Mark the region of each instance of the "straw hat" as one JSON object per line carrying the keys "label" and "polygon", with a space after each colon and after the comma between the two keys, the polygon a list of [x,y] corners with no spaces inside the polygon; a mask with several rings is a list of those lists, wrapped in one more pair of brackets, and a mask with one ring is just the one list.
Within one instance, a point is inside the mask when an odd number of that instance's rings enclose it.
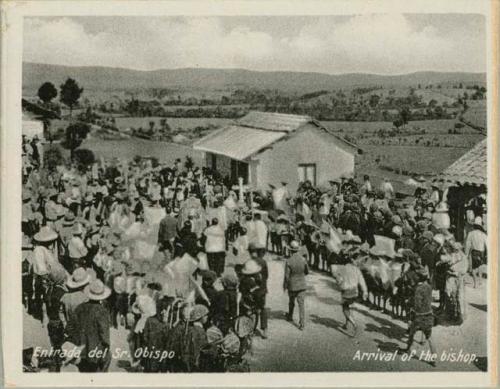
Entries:
{"label": "straw hat", "polygon": [[222,285],[226,288],[236,287],[238,284],[238,279],[236,275],[232,273],[228,273],[224,274],[221,280]]}
{"label": "straw hat", "polygon": [[65,227],[73,226],[75,222],[75,216],[73,212],[67,212],[64,217],[64,219],[62,223]]}
{"label": "straw hat", "polygon": [[240,348],[240,341],[237,335],[231,332],[229,334],[224,337],[222,344],[222,349],[225,353],[229,354],[233,354],[233,355],[239,352]]}
{"label": "straw hat", "polygon": [[392,229],[392,233],[397,236],[400,237],[402,236],[402,232],[403,232],[402,228],[398,225],[395,225]]}
{"label": "straw hat", "polygon": [[82,225],[80,223],[76,223],[73,228],[72,230],[72,234],[75,235],[82,235],[84,233],[84,229]]}
{"label": "straw hat", "polygon": [[296,240],[292,240],[290,243],[289,248],[291,251],[296,252],[300,249],[300,245],[299,244]]}
{"label": "straw hat", "polygon": [[99,300],[104,300],[109,297],[111,293],[111,289],[105,285],[101,280],[97,279],[88,284],[85,288],[84,291],[90,300],[101,301]]}
{"label": "straw hat", "polygon": [[422,237],[430,241],[432,240],[434,236],[432,232],[428,230],[422,233]]}
{"label": "straw hat", "polygon": [[242,273],[248,275],[252,275],[260,272],[262,268],[261,267],[255,260],[248,260],[249,261],[245,262],[243,270],[242,268]]}
{"label": "straw hat", "polygon": [[22,241],[22,250],[32,250],[33,248],[33,246],[28,236],[23,234]]}
{"label": "straw hat", "polygon": [[207,339],[209,344],[219,342],[223,339],[223,334],[219,328],[215,326],[212,326],[207,329],[206,333],[207,335]]}
{"label": "straw hat", "polygon": [[445,241],[445,237],[441,234],[436,234],[433,238],[434,241],[438,243],[438,244],[442,246],[443,245]]}
{"label": "straw hat", "polygon": [[146,294],[142,295],[139,295],[134,303],[131,308],[133,313],[139,315],[144,315],[150,317],[156,315],[156,306],[155,302],[152,297]]}
{"label": "straw hat", "polygon": [[208,308],[205,305],[197,304],[192,309],[189,314],[189,321],[192,322],[197,321],[206,316],[209,312]]}
{"label": "straw hat", "polygon": [[72,274],[70,278],[66,281],[67,286],[74,289],[81,287],[89,283],[91,278],[90,276],[84,268],[80,267],[76,269],[75,269]]}
{"label": "straw hat", "polygon": [[241,338],[245,337],[252,333],[254,329],[254,324],[252,320],[252,319],[247,316],[240,316],[235,322],[235,331],[237,335]]}
{"label": "straw hat", "polygon": [[34,235],[34,239],[39,242],[48,242],[56,240],[58,238],[58,234],[49,227],[48,226],[45,226],[41,227],[40,231]]}
{"label": "straw hat", "polygon": [[387,253],[384,249],[379,246],[372,246],[369,251],[370,255],[372,255],[378,257],[386,256],[387,254]]}
{"label": "straw hat", "polygon": [[50,269],[49,278],[53,283],[58,284],[62,284],[66,281],[67,277],[67,274],[65,269],[61,266],[57,266]]}
{"label": "straw hat", "polygon": [[23,202],[31,200],[32,197],[31,192],[27,191],[23,191],[22,196],[22,200]]}

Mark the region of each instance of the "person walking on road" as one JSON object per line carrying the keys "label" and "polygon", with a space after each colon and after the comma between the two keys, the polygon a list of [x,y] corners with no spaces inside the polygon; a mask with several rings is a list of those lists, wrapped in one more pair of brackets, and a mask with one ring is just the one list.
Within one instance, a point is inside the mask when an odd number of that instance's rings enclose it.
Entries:
{"label": "person walking on road", "polygon": [[289,299],[289,308],[287,318],[288,321],[293,321],[293,315],[296,299],[299,307],[299,329],[303,331],[305,324],[305,295],[307,288],[306,280],[305,276],[310,272],[306,261],[303,255],[299,251],[300,246],[297,241],[293,240],[290,244],[291,257],[286,260],[284,282],[283,287],[285,291],[288,291]]}
{"label": "person walking on road", "polygon": [[350,322],[354,330],[354,337],[357,333],[358,328],[350,309],[351,304],[358,300],[359,288],[361,288],[363,300],[366,300],[368,294],[368,290],[363,276],[359,268],[354,264],[355,256],[351,253],[344,253],[345,265],[340,271],[333,274],[339,285],[341,290],[342,300],[342,305],[343,313],[346,319],[345,323],[341,328],[346,331]]}

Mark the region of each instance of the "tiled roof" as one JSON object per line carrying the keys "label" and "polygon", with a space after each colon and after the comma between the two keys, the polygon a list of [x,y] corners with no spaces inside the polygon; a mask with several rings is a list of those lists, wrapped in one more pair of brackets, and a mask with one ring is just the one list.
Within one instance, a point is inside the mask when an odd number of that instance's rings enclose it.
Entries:
{"label": "tiled roof", "polygon": [[446,169],[438,176],[438,179],[463,185],[463,184],[486,185],[487,181],[487,139],[484,139]]}
{"label": "tiled roof", "polygon": [[295,130],[307,123],[312,121],[312,118],[308,116],[297,115],[277,113],[250,111],[247,115],[237,121],[237,125],[271,131],[281,131],[290,132]]}

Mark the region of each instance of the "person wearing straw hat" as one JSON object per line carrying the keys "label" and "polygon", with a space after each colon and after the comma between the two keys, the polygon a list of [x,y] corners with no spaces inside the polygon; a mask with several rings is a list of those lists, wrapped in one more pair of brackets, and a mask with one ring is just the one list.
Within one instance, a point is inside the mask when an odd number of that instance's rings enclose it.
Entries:
{"label": "person wearing straw hat", "polygon": [[481,279],[479,276],[479,268],[487,263],[487,249],[488,245],[487,236],[482,225],[483,225],[482,217],[478,216],[474,218],[473,230],[468,233],[465,243],[465,253],[469,261],[469,271],[472,272],[474,289],[481,284]]}
{"label": "person wearing straw hat", "polygon": [[61,265],[60,267],[52,268],[49,277],[49,282],[46,291],[45,302],[47,318],[48,318],[47,328],[51,346],[56,353],[55,358],[55,371],[59,373],[62,362],[62,357],[56,352],[61,349],[61,347],[64,342],[64,324],[60,317],[61,305],[61,300],[67,290],[65,286],[65,282],[67,278],[67,273]]}
{"label": "person wearing straw hat", "polygon": [[[418,282],[415,287],[413,295],[410,302],[410,307],[412,315],[410,324],[409,322],[407,347],[402,351],[410,353],[413,344],[414,336],[418,330],[422,331],[429,345],[431,354],[435,354],[435,350],[432,339],[432,328],[434,324],[434,317],[432,307],[432,288],[428,282],[429,274],[426,267],[421,267],[416,271],[418,278]],[[435,367],[437,363],[430,361],[431,366]]]}
{"label": "person wearing straw hat", "polygon": [[287,318],[288,321],[293,322],[293,314],[295,305],[295,301],[297,301],[299,309],[299,320],[298,329],[303,330],[305,326],[305,293],[307,289],[307,285],[305,276],[310,272],[306,261],[303,255],[299,253],[300,246],[298,242],[294,240],[291,240],[289,248],[292,254],[291,257],[286,260],[283,285],[283,289],[288,292],[289,300],[289,304]]}
{"label": "person wearing straw hat", "polygon": [[[75,309],[81,304],[88,301],[88,297],[86,293],[84,293],[84,289],[90,281],[90,276],[84,268],[79,267],[75,269],[70,277],[66,281],[66,285],[69,291],[62,297],[61,302],[66,320],[67,323],[73,325],[75,322]],[[66,331],[69,337],[73,342],[77,335],[75,332],[75,328],[68,325]]]}
{"label": "person wearing straw hat", "polygon": [[217,273],[218,276],[221,276],[224,271],[225,267],[225,258],[226,254],[225,249],[225,234],[224,230],[219,223],[219,220],[216,218],[212,218],[211,226],[207,227],[203,233],[206,238],[205,243],[205,251],[207,255],[208,260],[209,268]]}
{"label": "person wearing straw hat", "polygon": [[111,290],[98,279],[92,281],[85,287],[84,292],[90,300],[79,305],[75,310],[75,325],[77,329],[78,339],[75,339],[75,344],[84,347],[81,357],[81,361],[78,367],[80,372],[107,372],[111,360],[110,345],[110,313],[102,303],[111,295]]}
{"label": "person wearing straw hat", "polygon": [[33,314],[35,318],[42,320],[43,316],[42,307],[45,291],[49,281],[49,277],[51,270],[59,265],[54,252],[55,250],[55,243],[58,237],[57,233],[47,226],[43,226],[34,236],[35,244],[33,251],[33,271],[35,279],[34,284]]}
{"label": "person wearing straw hat", "polygon": [[180,321],[174,328],[170,336],[169,345],[169,350],[173,352],[175,356],[171,363],[171,369],[175,372],[196,372],[200,371],[200,357],[202,349],[208,344],[207,334],[203,326],[207,323],[209,311],[207,307],[203,305],[197,304],[185,311],[185,320]]}
{"label": "person wearing straw hat", "polygon": [[266,302],[266,296],[268,291],[267,287],[267,283],[269,276],[269,272],[267,263],[264,259],[264,250],[253,241],[249,246],[249,252],[252,260],[253,260],[258,264],[261,269],[258,277],[253,277],[259,287],[254,294],[254,300],[257,311],[256,324],[260,321],[260,334],[263,339],[267,339],[267,330],[268,324]]}
{"label": "person wearing straw hat", "polygon": [[23,233],[22,240],[22,301],[24,306],[28,309],[28,314],[30,309],[32,303],[33,293],[33,272],[32,268],[33,258],[33,246],[28,236]]}
{"label": "person wearing straw hat", "polygon": [[86,257],[88,253],[88,250],[84,243],[83,239],[84,229],[80,223],[76,223],[72,230],[72,236],[68,243],[68,255],[70,260],[69,264],[71,267],[71,271],[79,267],[87,267],[86,261]]}
{"label": "person wearing straw hat", "polygon": [[167,324],[162,320],[163,313],[161,309],[157,309],[157,304],[153,298],[148,295],[140,295],[137,299],[132,308],[140,317],[135,326],[134,333],[138,336],[139,340],[137,344],[142,351],[143,355],[140,360],[144,372],[160,372],[163,368],[164,363],[158,358],[166,349],[166,345],[168,329]]}
{"label": "person wearing straw hat", "polygon": [[[358,300],[359,292],[361,288],[363,300],[366,300],[368,296],[368,291],[366,283],[361,271],[354,262],[356,258],[356,255],[348,254],[344,256],[345,265],[342,270],[337,273],[332,273],[338,283],[341,290],[342,302],[342,310],[345,317],[345,323],[342,327],[343,330],[347,330],[349,322],[352,326],[355,333],[351,336],[356,336],[358,328],[351,312],[350,306]],[[386,255],[386,251],[381,247],[373,246],[369,253],[375,256],[382,256]]]}
{"label": "person wearing straw hat", "polygon": [[261,266],[253,259],[251,259],[246,262],[241,270],[239,290],[241,294],[240,305],[240,314],[251,316],[255,315],[257,311],[256,302],[256,294],[258,293],[260,282],[260,276]]}

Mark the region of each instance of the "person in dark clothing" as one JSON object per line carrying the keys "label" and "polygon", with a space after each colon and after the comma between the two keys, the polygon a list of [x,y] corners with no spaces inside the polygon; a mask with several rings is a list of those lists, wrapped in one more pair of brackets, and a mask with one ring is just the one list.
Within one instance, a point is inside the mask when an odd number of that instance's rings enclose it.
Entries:
{"label": "person in dark clothing", "polygon": [[430,239],[428,243],[423,246],[420,254],[422,261],[422,265],[427,267],[429,274],[429,282],[432,288],[440,290],[440,285],[442,284],[440,275],[436,275],[436,264],[439,260],[442,245],[439,234],[436,239]]}
{"label": "person in dark clothing", "polygon": [[305,294],[307,287],[305,276],[309,273],[308,265],[303,256],[299,252],[299,245],[297,241],[291,241],[290,248],[292,255],[286,262],[285,267],[285,272],[283,286],[284,290],[288,291],[289,299],[289,308],[287,318],[288,321],[293,321],[293,313],[296,299],[299,307],[299,329],[303,331],[305,324]]}
{"label": "person in dark clothing", "polygon": [[90,300],[78,306],[75,311],[75,318],[79,331],[78,345],[84,346],[80,364],[78,366],[80,372],[107,372],[111,360],[110,345],[110,313],[104,306],[104,302],[111,295],[111,290],[107,287],[99,280],[93,280],[84,290]]}
{"label": "person in dark clothing", "polygon": [[256,293],[256,299],[255,301],[257,309],[257,321],[260,321],[261,333],[261,337],[265,339],[267,338],[267,328],[268,314],[266,306],[266,298],[268,290],[267,287],[267,281],[269,277],[269,273],[267,263],[263,257],[266,251],[256,247],[252,242],[249,247],[249,251],[251,256],[261,268],[260,277],[258,277],[259,287],[258,291]]}
{"label": "person in dark clothing", "polygon": [[173,243],[177,234],[177,219],[174,215],[170,207],[166,207],[166,216],[160,221],[158,233],[158,243],[159,251],[168,252],[168,255],[173,255],[174,248]]}
{"label": "person in dark clothing", "polygon": [[[431,354],[435,354],[435,349],[432,340],[432,328],[434,324],[434,317],[432,309],[432,287],[428,284],[429,273],[426,267],[421,267],[417,272],[419,279],[418,283],[415,288],[411,306],[412,314],[412,319],[409,325],[409,331],[407,347],[404,351],[406,352],[410,352],[414,340],[414,336],[417,331],[422,331],[425,337],[428,342]],[[435,367],[435,362],[432,360],[431,365]]]}
{"label": "person in dark clothing", "polygon": [[60,355],[57,351],[61,349],[65,339],[64,332],[64,324],[62,320],[61,299],[67,291],[64,284],[66,280],[66,274],[63,268],[59,268],[58,270],[50,273],[48,286],[45,298],[46,311],[49,321],[47,325],[48,333],[51,345],[55,351],[55,370],[59,371],[62,364],[62,359]]}
{"label": "person in dark clothing", "polygon": [[191,252],[195,251],[198,246],[198,239],[196,235],[192,230],[192,225],[191,221],[187,220],[184,224],[183,228],[180,230],[175,242],[174,257],[181,256],[186,252]]}

